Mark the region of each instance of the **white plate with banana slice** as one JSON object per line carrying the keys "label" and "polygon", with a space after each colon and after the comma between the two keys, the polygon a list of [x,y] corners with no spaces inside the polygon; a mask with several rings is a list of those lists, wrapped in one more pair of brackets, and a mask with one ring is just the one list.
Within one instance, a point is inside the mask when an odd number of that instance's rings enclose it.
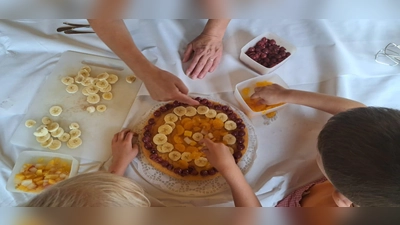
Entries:
{"label": "white plate with banana slice", "polygon": [[[173,194],[183,196],[196,196],[196,197],[213,195],[225,191],[229,188],[225,180],[222,176],[217,176],[215,179],[190,181],[174,178],[154,168],[147,160],[143,154],[139,154],[134,163],[135,167],[140,175],[151,184],[164,191]],[[230,104],[223,101],[223,100],[208,96],[198,96],[222,104],[230,106],[232,110],[242,118],[248,132],[248,143],[247,150],[238,165],[244,174],[249,170],[256,156],[257,143],[257,139],[254,128],[250,121],[243,112]],[[135,131],[139,133],[147,123],[149,116],[151,115],[162,106],[166,103],[158,103],[152,107],[152,109],[144,115],[141,121],[137,124],[132,126]],[[192,115],[199,113],[207,116],[210,110],[207,107],[207,110],[200,107],[192,110],[188,107],[181,109],[178,106],[174,112],[177,115]],[[185,157],[182,153],[173,150],[173,146],[168,148],[168,142],[159,148],[158,151],[169,154],[170,159],[181,159]],[[166,133],[170,132],[171,127],[167,124],[178,119],[178,117],[171,113],[171,118],[165,118],[167,123],[163,126],[158,127],[162,133]],[[156,142],[166,141],[165,134],[158,134],[154,136]],[[206,158],[199,158],[195,164],[199,165],[208,161]],[[230,142],[235,140],[229,138],[235,138],[232,134],[232,137],[227,136],[225,141]],[[212,112],[208,115],[211,117],[217,117],[216,113]]]}
{"label": "white plate with banana slice", "polygon": [[79,158],[83,158],[96,161],[106,161],[111,155],[110,143],[114,134],[120,130],[141,86],[142,82],[137,79],[132,83],[134,74],[121,60],[68,51],[63,53],[53,72],[49,74],[36,94],[24,118],[11,139],[11,143],[28,148],[39,150],[56,152],[70,155]]}

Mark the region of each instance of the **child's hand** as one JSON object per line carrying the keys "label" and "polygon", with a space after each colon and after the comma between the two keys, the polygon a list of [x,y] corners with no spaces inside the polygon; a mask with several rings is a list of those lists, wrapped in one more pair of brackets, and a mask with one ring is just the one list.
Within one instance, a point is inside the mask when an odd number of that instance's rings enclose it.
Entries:
{"label": "child's hand", "polygon": [[263,87],[259,87],[255,88],[255,92],[251,97],[251,99],[259,99],[260,104],[268,105],[272,105],[286,102],[285,97],[286,99],[286,94],[288,90],[284,88],[277,84],[273,84],[268,86]]}
{"label": "child's hand", "polygon": [[119,175],[123,175],[125,171],[128,166],[138,154],[138,145],[131,142],[135,134],[128,129],[125,129],[115,134],[112,140],[112,153],[113,157],[112,164],[110,167],[110,172],[115,173]]}
{"label": "child's hand", "polygon": [[204,149],[204,151],[211,165],[215,167],[222,175],[226,172],[224,171],[229,171],[232,167],[236,167],[236,163],[231,153],[230,152],[228,147],[222,143],[215,143],[207,138],[202,141],[204,142],[206,146]]}

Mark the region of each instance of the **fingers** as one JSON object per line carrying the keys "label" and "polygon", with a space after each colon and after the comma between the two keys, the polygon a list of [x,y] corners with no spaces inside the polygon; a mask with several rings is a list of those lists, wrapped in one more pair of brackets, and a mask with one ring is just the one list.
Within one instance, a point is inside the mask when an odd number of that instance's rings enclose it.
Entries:
{"label": "fingers", "polygon": [[212,59],[210,57],[209,59],[204,67],[197,77],[197,78],[201,79],[204,78],[209,71],[212,66],[213,66],[214,60],[210,60]]}
{"label": "fingers", "polygon": [[260,95],[257,93],[255,93],[249,98],[254,99],[260,98]]}
{"label": "fingers", "polygon": [[[191,78],[194,79],[200,78],[200,74],[208,63],[212,63],[212,59],[211,61],[210,58],[210,56],[204,56],[206,55],[202,56],[198,63],[195,66],[194,70],[191,74]],[[212,64],[209,66],[210,68]],[[207,70],[206,72],[208,72]]]}
{"label": "fingers", "polygon": [[123,129],[120,133],[119,131],[118,137],[118,141],[123,141],[124,140],[127,133],[130,132],[130,129],[126,128],[127,129]]}
{"label": "fingers", "polygon": [[186,49],[184,55],[183,60],[182,58],[183,63],[185,63],[189,60],[191,55],[193,51],[193,45],[191,44],[189,44]]}
{"label": "fingers", "polygon": [[175,85],[178,90],[178,92],[182,93],[186,95],[188,94],[189,90],[183,82],[178,78],[176,82],[175,81]]}
{"label": "fingers", "polygon": [[126,135],[124,140],[132,143],[133,136],[134,134],[133,133],[129,131]]}
{"label": "fingers", "polygon": [[199,103],[199,102],[193,99],[187,95],[180,93],[178,93],[174,98],[174,100],[176,100],[183,103],[190,105],[198,105]]}
{"label": "fingers", "polygon": [[218,66],[219,65],[222,58],[221,54],[220,56],[216,57],[214,61],[212,66],[211,67],[208,72],[212,73],[212,72],[216,71],[215,70]]}
{"label": "fingers", "polygon": [[[197,67],[200,60],[201,60],[203,56],[204,55],[198,52],[194,52],[194,56],[192,61],[189,67],[186,71],[186,75],[191,76],[193,80],[193,71],[196,67]],[[204,63],[205,65],[205,62]]]}
{"label": "fingers", "polygon": [[112,143],[114,143],[118,141],[118,134],[120,133],[116,133],[113,138],[112,141]]}
{"label": "fingers", "polygon": [[214,144],[215,143],[211,140],[207,138],[205,138],[201,141],[207,146],[207,149],[210,149]]}

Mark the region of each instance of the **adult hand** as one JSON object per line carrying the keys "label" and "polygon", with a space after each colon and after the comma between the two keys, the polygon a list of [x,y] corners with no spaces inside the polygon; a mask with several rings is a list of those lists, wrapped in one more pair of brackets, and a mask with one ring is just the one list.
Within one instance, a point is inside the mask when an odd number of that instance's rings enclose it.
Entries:
{"label": "adult hand", "polygon": [[199,36],[190,43],[188,45],[184,54],[183,61],[184,63],[189,61],[192,57],[192,61],[189,67],[186,71],[186,75],[190,76],[193,79],[201,79],[205,77],[207,73],[212,72],[217,68],[221,60],[222,56],[223,49],[222,38],[216,36],[204,34],[200,34]]}
{"label": "adult hand", "polygon": [[237,167],[236,163],[228,147],[222,143],[216,143],[207,138],[202,141],[204,142],[206,146],[203,150],[207,157],[211,165],[215,167],[222,175],[224,175],[226,171],[230,171],[232,167]]}
{"label": "adult hand", "polygon": [[174,100],[191,105],[198,105],[198,102],[187,95],[189,91],[183,82],[176,76],[166,71],[157,68],[151,72],[154,74],[149,74],[142,77],[146,77],[143,80],[148,91],[153,99],[159,101],[167,101]]}
{"label": "adult hand", "polygon": [[255,92],[251,97],[251,99],[259,99],[259,103],[261,104],[268,105],[272,105],[281,103],[286,102],[286,98],[288,90],[284,88],[277,84],[273,84],[263,87],[259,87],[255,88]]}

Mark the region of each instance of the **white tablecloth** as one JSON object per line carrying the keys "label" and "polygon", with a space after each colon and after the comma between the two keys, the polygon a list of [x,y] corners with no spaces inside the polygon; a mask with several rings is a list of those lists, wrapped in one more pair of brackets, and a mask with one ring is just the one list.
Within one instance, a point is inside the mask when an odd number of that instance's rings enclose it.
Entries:
{"label": "white tablecloth", "polygon": [[[185,45],[200,33],[205,23],[205,20],[127,20],[128,27],[137,44],[146,56],[159,66],[178,75],[190,88],[193,93],[213,94],[237,106],[231,91],[237,83],[257,75],[238,60],[239,51],[244,44],[259,34],[267,31],[275,33],[292,43],[298,48],[297,53],[284,65],[276,71],[292,88],[326,93],[355,99],[369,105],[400,108],[400,104],[395,97],[400,95],[400,67],[387,67],[374,62],[374,54],[390,42],[400,43],[400,20],[377,21],[365,20],[337,21],[313,20],[286,20],[282,21],[248,20],[232,20],[225,37],[224,57],[218,70],[203,80],[192,81],[184,76],[180,59]],[[0,21],[0,126],[2,130],[0,134],[0,206],[13,206],[24,202],[31,196],[21,194],[9,193],[4,187],[20,151],[28,150],[10,144],[9,140],[30,104],[45,77],[50,73],[62,52],[71,50],[106,56],[116,57],[94,34],[70,36],[56,33],[55,29],[62,25],[63,20],[20,20],[18,21]],[[278,112],[278,118],[269,125],[260,125],[259,119],[254,119],[258,136],[257,158],[246,177],[264,206],[272,206],[287,193],[321,176],[314,160],[316,149],[316,137],[329,115],[302,106],[290,105]],[[190,200],[170,195],[158,190],[138,176],[132,165],[127,172],[128,176],[135,179],[144,186],[147,192],[167,205],[232,205],[228,193],[207,198]],[[126,121],[127,125],[133,123],[152,103],[151,99],[146,95],[138,97]],[[100,163],[89,163],[81,167],[80,172],[98,170]],[[69,22],[83,22],[78,20]]]}

